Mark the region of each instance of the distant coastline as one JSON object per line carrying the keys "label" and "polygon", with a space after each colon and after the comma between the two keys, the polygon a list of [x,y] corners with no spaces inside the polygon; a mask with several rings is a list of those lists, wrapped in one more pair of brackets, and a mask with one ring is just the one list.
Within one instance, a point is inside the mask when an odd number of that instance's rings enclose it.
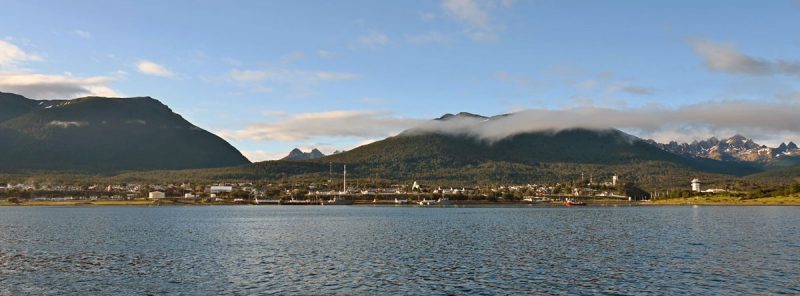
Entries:
{"label": "distant coastline", "polygon": [[[752,199],[740,199],[733,197],[698,197],[666,199],[650,201],[631,201],[633,202],[614,200],[585,200],[589,206],[691,206],[695,205],[718,206],[800,206],[800,196],[783,196],[781,197],[771,197]],[[18,202],[0,201],[0,206],[49,206],[60,207],[83,206],[218,206],[253,205],[246,202],[205,202],[175,199],[163,199],[161,200],[76,200],[54,201],[22,201]],[[499,207],[518,206],[540,206],[544,207],[557,206],[563,206],[563,202],[559,201],[547,203],[503,202],[481,201],[457,201],[452,204],[444,206],[495,206]],[[412,207],[416,205],[396,205],[387,203],[356,202],[354,206],[407,206]]]}

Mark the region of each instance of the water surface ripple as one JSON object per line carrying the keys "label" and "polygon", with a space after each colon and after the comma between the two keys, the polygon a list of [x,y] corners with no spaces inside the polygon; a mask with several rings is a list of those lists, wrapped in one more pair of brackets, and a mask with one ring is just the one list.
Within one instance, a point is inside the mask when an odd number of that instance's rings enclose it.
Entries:
{"label": "water surface ripple", "polygon": [[697,207],[466,208],[362,207],[217,206],[213,207],[0,207],[0,295],[37,294],[41,295],[88,294],[122,295],[152,294],[216,295],[221,294],[341,295],[408,294],[564,294],[800,294],[800,207]]}

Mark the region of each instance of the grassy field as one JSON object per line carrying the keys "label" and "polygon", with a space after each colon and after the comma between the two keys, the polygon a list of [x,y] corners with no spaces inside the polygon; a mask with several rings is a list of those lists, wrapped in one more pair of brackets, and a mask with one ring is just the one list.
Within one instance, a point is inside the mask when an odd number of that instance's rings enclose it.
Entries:
{"label": "grassy field", "polygon": [[721,196],[717,197],[697,197],[683,198],[665,199],[642,203],[644,204],[663,205],[787,205],[800,206],[800,196],[790,196],[772,197],[752,199],[740,199],[736,197]]}

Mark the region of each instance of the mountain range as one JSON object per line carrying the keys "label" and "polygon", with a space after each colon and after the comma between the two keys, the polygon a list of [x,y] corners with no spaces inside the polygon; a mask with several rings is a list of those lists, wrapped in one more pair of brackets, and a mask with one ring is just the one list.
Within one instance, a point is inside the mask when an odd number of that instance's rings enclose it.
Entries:
{"label": "mountain range", "polygon": [[[680,144],[674,142],[663,144],[639,138],[616,129],[591,129],[581,128],[522,131],[500,137],[487,137],[508,114],[489,117],[469,113],[447,114],[392,137],[328,156],[315,149],[307,153],[295,148],[283,160],[250,163],[240,152],[221,138],[190,123],[160,102],[150,97],[122,98],[87,97],[70,100],[31,100],[14,94],[0,93],[0,172],[50,171],[61,172],[67,171],[113,174],[139,180],[158,177],[155,181],[196,179],[223,180],[303,179],[308,180],[328,179],[332,165],[348,165],[348,177],[427,181],[468,184],[485,183],[569,182],[587,176],[609,181],[612,175],[653,188],[684,186],[688,178],[700,177],[706,180],[726,180],[757,174],[759,178],[789,180],[799,171],[792,166],[800,156],[800,149],[792,142],[771,149],[739,135],[723,140],[712,139]],[[779,173],[763,173],[783,166]]]}
{"label": "mountain range", "polygon": [[0,93],[0,171],[8,172],[38,170],[54,170],[103,173],[131,170],[179,169],[236,166],[250,163],[238,150],[219,137],[190,123],[157,100],[149,97],[119,98],[87,97],[69,100],[33,100],[11,93]]}
{"label": "mountain range", "polygon": [[315,148],[309,152],[304,152],[297,148],[295,148],[285,157],[280,160],[289,161],[299,161],[315,159],[325,157],[325,156],[322,152]]}
{"label": "mountain range", "polygon": [[800,163],[798,157],[800,157],[800,150],[796,144],[792,142],[787,143],[781,143],[778,147],[772,148],[756,143],[752,140],[740,135],[736,135],[727,139],[720,140],[714,137],[701,141],[695,141],[691,143],[678,143],[673,141],[666,144],[658,143],[652,140],[647,141],[652,144],[672,153],[691,157],[704,158],[727,161],[731,161],[750,162],[765,165],[775,165],[782,166]]}

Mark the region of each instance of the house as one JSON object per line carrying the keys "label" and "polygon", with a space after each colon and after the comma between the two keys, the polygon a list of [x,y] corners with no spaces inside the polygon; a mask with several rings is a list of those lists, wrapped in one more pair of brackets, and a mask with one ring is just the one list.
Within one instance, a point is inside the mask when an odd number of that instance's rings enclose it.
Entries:
{"label": "house", "polygon": [[164,192],[156,191],[152,191],[154,192],[149,192],[148,198],[151,199],[161,199],[165,198],[165,194]]}
{"label": "house", "polygon": [[229,193],[233,191],[233,187],[231,186],[211,186],[210,189],[210,193],[215,194],[223,193],[225,192]]}

